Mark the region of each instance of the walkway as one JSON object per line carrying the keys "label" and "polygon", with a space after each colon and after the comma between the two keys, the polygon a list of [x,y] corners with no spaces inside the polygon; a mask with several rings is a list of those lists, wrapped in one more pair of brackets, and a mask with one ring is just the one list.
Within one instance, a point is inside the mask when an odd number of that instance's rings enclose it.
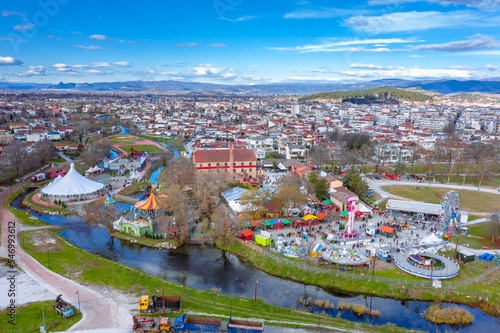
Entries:
{"label": "walkway", "polygon": [[[120,304],[109,298],[106,298],[90,288],[68,279],[49,270],[43,266],[23,250],[16,243],[15,254],[15,262],[23,271],[45,288],[56,295],[62,294],[65,300],[78,307],[78,297],[74,292],[79,291],[81,310],[83,314],[82,320],[72,327],[70,331],[102,328],[131,327],[132,323],[132,316],[128,310]],[[8,221],[15,221],[17,239],[19,239],[19,232],[22,227],[15,217],[2,205],[0,206],[1,238],[0,256],[7,257],[8,233],[9,235]],[[17,183],[12,190],[14,191],[22,185]]]}

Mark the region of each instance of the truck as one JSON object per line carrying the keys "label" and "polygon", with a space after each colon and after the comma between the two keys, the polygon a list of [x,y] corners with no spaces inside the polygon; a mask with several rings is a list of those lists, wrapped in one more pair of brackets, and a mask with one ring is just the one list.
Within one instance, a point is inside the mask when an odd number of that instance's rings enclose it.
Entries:
{"label": "truck", "polygon": [[264,322],[260,321],[249,321],[248,319],[238,318],[231,318],[228,323],[227,328],[228,333],[262,333],[264,330]]}
{"label": "truck", "polygon": [[149,332],[154,333],[152,332],[165,333],[171,331],[171,322],[170,318],[161,318],[157,319],[157,318],[144,317],[134,316],[133,319],[133,331],[141,332],[142,333]]}
{"label": "truck", "polygon": [[62,294],[60,294],[56,299],[54,304],[54,308],[56,312],[60,314],[65,318],[69,318],[75,315],[75,313],[71,305],[66,302],[62,299]]}
{"label": "truck", "polygon": [[166,312],[177,311],[181,309],[181,297],[177,296],[154,296],[144,295],[140,297],[139,310],[140,313],[152,313],[165,308]]}
{"label": "truck", "polygon": [[40,181],[48,179],[50,177],[45,173],[40,173],[33,175],[31,178],[31,182],[33,183],[40,182]]}
{"label": "truck", "polygon": [[217,318],[195,317],[187,316],[189,315],[185,314],[176,318],[172,327],[172,331],[177,332],[205,332],[218,333],[220,332],[221,320]]}

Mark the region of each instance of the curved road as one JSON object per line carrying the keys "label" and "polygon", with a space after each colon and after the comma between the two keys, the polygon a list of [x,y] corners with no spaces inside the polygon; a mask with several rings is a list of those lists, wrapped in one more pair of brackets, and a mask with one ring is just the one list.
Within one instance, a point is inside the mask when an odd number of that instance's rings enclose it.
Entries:
{"label": "curved road", "polygon": [[466,190],[487,193],[495,194],[500,195],[499,191],[497,189],[487,188],[480,188],[479,191],[477,187],[468,185],[445,184],[430,182],[432,183],[426,182],[419,183],[416,181],[403,181],[381,180],[368,180],[368,185],[376,192],[380,194],[383,197],[376,202],[379,203],[383,201],[388,198],[402,199],[405,200],[414,201],[404,197],[398,196],[383,190],[382,187],[394,185],[397,186],[416,186],[427,187],[446,188],[458,190]]}
{"label": "curved road", "polygon": [[[78,296],[75,291],[79,292],[80,305],[83,318],[69,330],[71,331],[80,330],[111,328],[130,328],[132,325],[132,316],[128,310],[122,305],[109,298],[106,298],[90,288],[68,279],[53,272],[44,267],[23,250],[16,243],[15,256],[15,260],[18,266],[22,268],[28,275],[38,282],[44,287],[55,294],[62,294],[64,299],[76,307],[78,307]],[[3,206],[3,199],[0,207],[1,239],[0,256],[7,257],[8,233],[8,221],[16,221],[16,235],[18,235],[21,228],[20,222]],[[13,192],[21,186],[18,184],[12,188]]]}

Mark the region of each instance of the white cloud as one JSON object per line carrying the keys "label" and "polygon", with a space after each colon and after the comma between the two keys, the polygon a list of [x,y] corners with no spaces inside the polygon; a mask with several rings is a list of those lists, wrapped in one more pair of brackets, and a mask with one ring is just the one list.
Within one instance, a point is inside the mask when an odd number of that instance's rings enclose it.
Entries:
{"label": "white cloud", "polygon": [[466,52],[459,55],[464,55],[468,56],[472,55],[475,56],[479,55],[488,56],[500,56],[500,50],[486,50],[482,51]]}
{"label": "white cloud", "polygon": [[257,18],[257,16],[252,16],[246,15],[248,16],[242,16],[236,19],[231,19],[223,17],[220,18],[223,20],[224,20],[232,22],[240,22],[249,20]]}
{"label": "white cloud", "polygon": [[196,43],[181,43],[176,45],[178,47],[196,47],[199,45]]}
{"label": "white cloud", "polygon": [[79,45],[74,45],[75,48],[78,48],[86,50],[100,50],[101,48],[101,47],[94,45],[87,46]]}
{"label": "white cloud", "polygon": [[13,75],[21,77],[30,77],[40,75],[45,75],[45,68],[42,66],[28,66],[29,70],[24,72],[18,73],[13,74]]}
{"label": "white cloud", "polygon": [[445,6],[450,5],[464,5],[464,6],[476,8],[484,10],[494,10],[500,7],[500,0],[370,0],[369,3],[371,5],[398,5],[408,3],[422,2],[426,2],[438,4]]}
{"label": "white cloud", "polygon": [[19,65],[23,64],[23,62],[18,59],[11,57],[0,57],[0,66],[4,66]]}
{"label": "white cloud", "polygon": [[199,75],[203,76],[208,75],[217,75],[223,72],[227,68],[213,67],[209,65],[204,65],[206,66],[195,67],[187,68],[192,71],[194,75]]}
{"label": "white cloud", "polygon": [[323,8],[319,9],[304,9],[288,13],[284,15],[284,19],[321,19],[339,17],[343,17],[357,14],[361,13],[359,9],[354,10],[350,9],[334,8]]}
{"label": "white cloud", "polygon": [[206,45],[208,47],[223,48],[227,47],[227,45],[218,43],[214,43]]}
{"label": "white cloud", "polygon": [[371,70],[349,71],[338,71],[339,74],[353,77],[368,78],[399,78],[422,79],[441,79],[448,78],[457,79],[462,78],[466,79],[475,78],[479,78],[483,76],[481,73],[463,69],[443,68],[445,69],[428,69],[415,67],[413,68],[408,68],[400,67],[396,69],[384,70]]}
{"label": "white cloud", "polygon": [[28,14],[25,13],[21,13],[16,11],[10,11],[4,10],[1,12],[1,16],[8,17],[13,16],[17,16],[24,17]]}
{"label": "white cloud", "polygon": [[408,12],[399,12],[381,15],[382,16],[356,16],[348,18],[344,22],[346,25],[357,31],[372,35],[387,33],[414,31],[419,31],[439,28],[462,27],[466,26],[469,28],[479,26],[485,27],[490,26],[497,26],[498,17],[486,17],[476,12],[465,10],[464,11],[442,12],[433,11],[421,12],[414,11]]}
{"label": "white cloud", "polygon": [[119,61],[117,62],[112,62],[113,65],[117,67],[131,67],[131,62],[123,61]]}
{"label": "white cloud", "polygon": [[21,31],[25,31],[32,30],[35,26],[34,24],[30,23],[21,23],[18,25],[14,26],[14,30]]}
{"label": "white cloud", "polygon": [[500,47],[500,42],[496,41],[494,37],[479,34],[475,34],[475,35],[467,37],[468,39],[464,41],[457,41],[440,44],[431,44],[415,46],[411,47],[415,50],[436,51],[451,52],[470,51],[475,50],[490,49]]}
{"label": "white cloud", "polygon": [[105,41],[111,41],[115,39],[108,37],[104,35],[96,34],[88,36],[89,40],[90,39]]}
{"label": "white cloud", "polygon": [[374,39],[356,40],[334,41],[327,41],[320,44],[313,44],[301,46],[289,47],[271,47],[268,49],[279,51],[290,51],[302,53],[325,52],[386,52],[397,51],[386,48],[375,48],[353,47],[350,46],[363,45],[388,44],[399,44],[415,42],[415,40],[408,40],[397,38],[391,38],[387,39]]}
{"label": "white cloud", "polygon": [[403,67],[391,66],[382,66],[370,64],[366,64],[354,63],[356,64],[352,64],[348,67],[352,68],[363,69],[371,69],[384,70],[388,70],[403,69]]}

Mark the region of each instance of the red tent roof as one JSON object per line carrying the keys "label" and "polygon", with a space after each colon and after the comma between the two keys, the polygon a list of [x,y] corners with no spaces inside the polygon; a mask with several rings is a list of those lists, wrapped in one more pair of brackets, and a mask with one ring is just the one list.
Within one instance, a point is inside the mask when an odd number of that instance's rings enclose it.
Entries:
{"label": "red tent roof", "polygon": [[248,229],[243,231],[240,233],[241,238],[242,237],[248,237],[253,235],[254,233],[251,229]]}

